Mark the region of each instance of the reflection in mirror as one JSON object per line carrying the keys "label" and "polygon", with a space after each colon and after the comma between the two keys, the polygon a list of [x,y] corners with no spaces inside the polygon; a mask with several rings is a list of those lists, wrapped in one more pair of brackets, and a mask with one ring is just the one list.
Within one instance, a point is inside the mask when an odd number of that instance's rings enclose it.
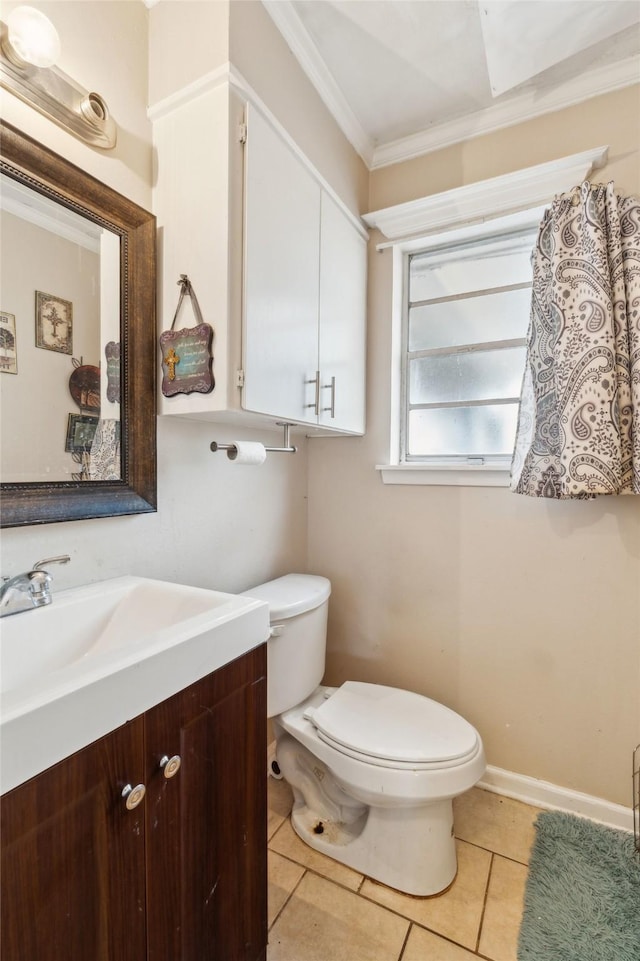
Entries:
{"label": "reflection in mirror", "polygon": [[2,439],[1,482],[16,482],[120,480],[121,474],[119,446],[120,422],[119,356],[120,329],[119,286],[120,237],[104,227],[3,174],[0,178],[0,232],[4,242],[0,269],[1,310],[0,343],[0,373],[14,376],[0,376],[0,431]]}
{"label": "reflection in mirror", "polygon": [[0,383],[2,456],[0,460],[0,524],[4,527],[153,511],[156,506],[155,372],[156,368],[155,303],[155,216],[9,125],[0,120],[0,227],[3,239],[0,314]]}

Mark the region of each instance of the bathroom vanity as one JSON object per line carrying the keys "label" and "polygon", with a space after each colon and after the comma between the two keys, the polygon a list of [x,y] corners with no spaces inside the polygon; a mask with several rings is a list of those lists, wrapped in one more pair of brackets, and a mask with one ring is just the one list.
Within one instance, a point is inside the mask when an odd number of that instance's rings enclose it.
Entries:
{"label": "bathroom vanity", "polygon": [[269,633],[268,605],[249,597],[132,576],[124,576],[56,593],[50,605],[3,618],[0,651],[0,685],[2,905],[1,954],[11,961],[264,961],[266,949],[266,639]]}
{"label": "bathroom vanity", "polygon": [[[266,957],[266,649],[263,643],[4,795],[2,799],[2,955],[12,961],[231,961],[259,961]],[[139,779],[146,787],[146,796],[129,811],[123,791],[131,783],[131,802]]]}

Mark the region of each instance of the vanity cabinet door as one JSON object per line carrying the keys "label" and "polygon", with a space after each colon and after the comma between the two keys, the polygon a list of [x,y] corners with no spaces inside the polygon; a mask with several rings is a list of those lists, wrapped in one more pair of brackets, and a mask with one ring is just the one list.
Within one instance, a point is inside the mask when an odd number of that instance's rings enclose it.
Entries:
{"label": "vanity cabinet door", "polygon": [[1,797],[2,889],[2,957],[12,961],[141,961],[146,957],[144,802],[134,810],[127,810],[121,792],[126,783],[137,784],[143,780],[143,723],[138,718]]}
{"label": "vanity cabinet door", "polygon": [[[154,708],[145,714],[145,741],[148,761],[146,806],[149,961],[256,961],[266,957],[267,925],[266,902],[266,649],[264,644]],[[160,766],[162,758],[180,756],[180,767],[172,777],[166,778]]]}

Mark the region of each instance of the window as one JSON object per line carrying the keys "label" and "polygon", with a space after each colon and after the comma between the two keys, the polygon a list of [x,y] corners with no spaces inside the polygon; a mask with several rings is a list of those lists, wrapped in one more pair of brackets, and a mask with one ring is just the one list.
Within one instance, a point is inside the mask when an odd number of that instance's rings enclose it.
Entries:
{"label": "window", "polygon": [[524,360],[524,346],[529,317],[531,269],[529,258],[544,211],[554,195],[570,189],[606,163],[608,147],[604,146],[371,212],[363,217],[365,224],[380,231],[385,239],[376,249],[391,248],[393,259],[393,292],[391,309],[390,428],[388,462],[376,466],[385,484],[449,484],[469,486],[507,486]]}
{"label": "window", "polygon": [[452,467],[465,465],[509,468],[513,448],[525,358],[531,295],[531,255],[538,227],[522,226],[504,232],[484,226],[481,235],[456,242],[432,236],[426,246],[406,252],[403,259],[403,333],[400,444],[400,462]]}

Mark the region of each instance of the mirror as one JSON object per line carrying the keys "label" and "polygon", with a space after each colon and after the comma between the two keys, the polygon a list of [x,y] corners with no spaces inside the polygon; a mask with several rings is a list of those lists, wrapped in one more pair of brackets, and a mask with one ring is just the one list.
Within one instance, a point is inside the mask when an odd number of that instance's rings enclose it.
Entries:
{"label": "mirror", "polygon": [[0,121],[3,252],[2,302],[0,306],[0,394],[2,398],[2,437],[0,523],[4,527],[153,511],[156,505],[155,385],[155,217],[8,124]]}
{"label": "mirror", "polygon": [[120,238],[115,233],[12,178],[0,172],[0,235],[3,241],[0,265],[0,375],[0,395],[0,435],[2,439],[0,482],[22,483],[122,479],[119,451],[120,394],[118,366],[120,341]]}

